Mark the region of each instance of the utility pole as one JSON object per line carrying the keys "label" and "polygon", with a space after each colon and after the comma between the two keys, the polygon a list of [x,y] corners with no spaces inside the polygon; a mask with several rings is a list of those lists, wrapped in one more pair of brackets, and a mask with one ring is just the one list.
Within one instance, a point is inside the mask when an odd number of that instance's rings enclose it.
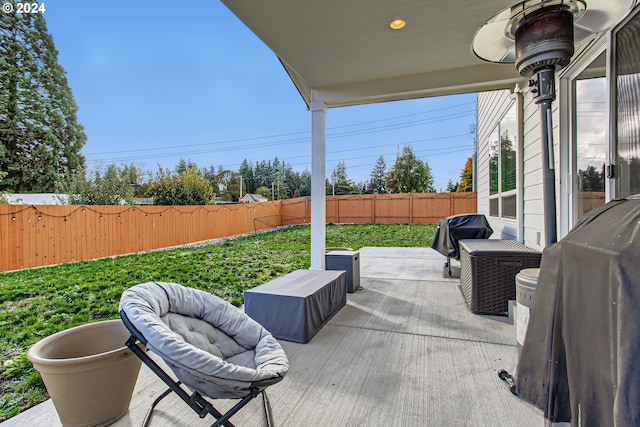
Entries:
{"label": "utility pole", "polygon": [[332,174],[332,195],[335,196],[335,170]]}

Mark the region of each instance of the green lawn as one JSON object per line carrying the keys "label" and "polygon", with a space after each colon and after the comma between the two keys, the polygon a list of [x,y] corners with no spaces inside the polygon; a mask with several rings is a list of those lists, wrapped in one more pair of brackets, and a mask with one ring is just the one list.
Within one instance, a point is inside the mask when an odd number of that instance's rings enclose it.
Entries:
{"label": "green lawn", "polygon": [[[310,226],[304,225],[245,236],[210,245],[123,256],[93,261],[86,261],[0,274],[0,394],[0,422],[48,398],[40,377],[26,358],[26,351],[30,345],[51,334],[80,324],[118,317],[117,308],[122,291],[130,286],[148,281],[169,281],[201,289],[219,296],[237,306],[242,304],[244,291],[292,271],[310,267]],[[326,247],[347,247],[358,249],[364,246],[430,246],[437,226],[400,224],[386,225],[330,225],[326,229]]]}

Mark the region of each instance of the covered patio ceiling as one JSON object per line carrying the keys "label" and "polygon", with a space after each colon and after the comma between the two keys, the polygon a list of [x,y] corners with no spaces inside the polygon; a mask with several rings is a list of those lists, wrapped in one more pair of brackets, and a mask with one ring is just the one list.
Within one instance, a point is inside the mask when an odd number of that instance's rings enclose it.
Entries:
{"label": "covered patio ceiling", "polygon": [[[276,54],[312,113],[311,246],[311,270],[324,269],[326,202],[325,154],[326,150],[325,119],[327,108],[501,89],[513,89],[516,84],[523,81],[514,64],[487,63],[473,54],[472,45],[476,31],[500,12],[517,4],[518,0],[335,0],[312,1],[290,0],[220,0]],[[553,166],[543,166],[545,177],[545,228],[548,242],[555,242],[555,200]],[[627,1],[590,0],[602,8],[618,7]],[[407,21],[403,29],[391,29],[391,22],[400,19]],[[542,153],[550,145],[542,138]],[[597,6],[592,14],[597,22],[599,10]],[[547,0],[530,0],[528,6]],[[543,106],[550,107],[551,102],[547,99]]]}
{"label": "covered patio ceiling", "polygon": [[[307,104],[317,100],[330,108],[344,106],[499,89],[513,88],[514,84],[522,79],[512,64],[493,64],[482,61],[473,54],[471,44],[476,30],[499,11],[512,5],[516,0],[334,0],[312,1],[288,0],[220,0],[277,55]],[[390,22],[399,18],[406,20],[406,27],[397,31],[390,28]]]}
{"label": "covered patio ceiling", "polygon": [[[311,201],[311,270],[324,270],[326,206],[325,147],[325,117],[327,108],[500,89],[509,89],[522,80],[513,64],[498,64],[486,63],[475,56],[471,47],[475,32],[498,12],[512,5],[513,0],[378,0],[334,0],[312,1],[288,0],[220,0],[277,55],[311,112],[312,156]],[[390,29],[390,23],[398,18],[407,22],[403,29]]]}

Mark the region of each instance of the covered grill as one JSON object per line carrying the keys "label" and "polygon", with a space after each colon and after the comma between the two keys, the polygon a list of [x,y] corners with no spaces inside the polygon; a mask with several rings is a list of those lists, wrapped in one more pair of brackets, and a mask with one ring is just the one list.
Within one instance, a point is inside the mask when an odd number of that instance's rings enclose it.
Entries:
{"label": "covered grill", "polygon": [[461,214],[444,218],[440,222],[433,241],[432,248],[448,258],[445,265],[448,275],[451,276],[451,258],[458,260],[460,259],[460,253],[459,240],[466,239],[486,239],[490,237],[493,231],[486,217],[482,214]]}
{"label": "covered grill", "polygon": [[542,409],[549,420],[587,426],[640,426],[640,370],[636,367],[640,356],[640,231],[640,195],[623,200],[616,200],[590,212],[559,243],[546,247],[543,253],[536,293],[532,303],[526,337],[517,368],[516,389],[520,396]]}

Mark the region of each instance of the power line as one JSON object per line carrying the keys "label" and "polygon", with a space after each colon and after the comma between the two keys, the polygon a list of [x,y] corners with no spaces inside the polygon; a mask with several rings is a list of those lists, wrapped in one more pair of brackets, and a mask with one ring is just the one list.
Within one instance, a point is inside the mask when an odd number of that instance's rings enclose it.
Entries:
{"label": "power line", "polygon": [[[310,138],[298,138],[280,141],[275,141],[237,146],[210,149],[187,151],[182,150],[177,152],[158,154],[148,154],[132,156],[96,159],[86,161],[90,163],[114,162],[121,161],[121,162],[152,159],[156,159],[169,157],[210,153],[241,150],[293,144],[304,142],[310,142]],[[338,138],[342,138],[405,128],[418,126],[460,118],[476,112],[474,110],[426,119],[376,127],[372,128],[342,132],[327,135],[327,139]],[[131,150],[136,152],[141,150]],[[189,145],[180,147],[183,148]]]}
{"label": "power line", "polygon": [[[463,148],[465,149],[461,149],[451,150],[446,152],[430,154],[429,157],[435,156],[451,154],[455,153],[464,152],[470,150],[467,148]],[[367,163],[365,164],[355,165],[351,165],[347,168],[350,170],[356,169],[362,167],[368,166],[371,167],[371,163]],[[326,172],[331,172],[332,170],[327,168]]]}
{"label": "power line", "polygon": [[[472,148],[465,145],[458,145],[454,146],[435,148],[420,150],[412,150],[414,154],[418,154],[431,153],[430,155],[448,154],[452,152],[457,152],[459,149],[468,150]],[[327,162],[332,162],[350,160],[355,160],[369,158],[378,158],[381,156],[392,156],[397,154],[395,153],[386,153],[382,154],[376,154],[360,156],[352,157],[345,158],[345,157],[334,159],[327,160]],[[307,165],[311,163],[307,162],[303,163],[292,164],[291,166]],[[433,153],[432,152],[443,151],[440,153]]]}
{"label": "power line", "polygon": [[[261,136],[229,140],[217,141],[206,143],[191,144],[162,147],[153,147],[149,148],[114,151],[109,152],[87,153],[86,156],[94,156],[108,154],[118,154],[130,152],[138,152],[152,150],[162,150],[179,148],[203,146],[234,143],[265,139],[278,138],[304,134],[308,136],[311,132],[308,130],[302,131],[265,136]],[[344,125],[327,128],[328,131],[342,128],[359,126],[368,124],[394,120],[416,116],[465,106],[473,104],[475,106],[475,101],[436,109],[438,110],[431,110],[399,116]]]}
{"label": "power line", "polygon": [[[403,144],[411,144],[423,142],[428,142],[451,139],[464,137],[468,134],[459,134],[455,135],[451,135],[441,137],[404,141]],[[327,155],[334,154],[350,152],[355,151],[362,151],[361,147],[354,148],[341,150],[327,151],[326,153]],[[283,161],[288,160],[302,158],[307,158],[311,157],[311,154],[304,154],[300,155],[292,156],[278,158]],[[368,150],[378,148],[382,148],[391,146],[395,146],[399,143],[396,142],[391,143],[369,146],[367,148]],[[233,166],[231,165],[220,165],[224,168]]]}

